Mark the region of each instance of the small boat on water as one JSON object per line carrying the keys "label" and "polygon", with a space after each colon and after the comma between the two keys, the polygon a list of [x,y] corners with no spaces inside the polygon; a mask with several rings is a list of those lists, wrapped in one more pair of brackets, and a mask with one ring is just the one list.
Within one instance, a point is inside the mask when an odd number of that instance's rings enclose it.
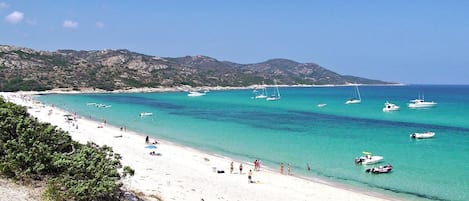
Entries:
{"label": "small boat on water", "polygon": [[369,168],[366,169],[365,172],[374,174],[378,174],[387,173],[391,172],[393,168],[391,164],[387,164],[387,165],[375,167]]}
{"label": "small boat on water", "polygon": [[371,154],[373,153],[367,152],[363,152],[363,156],[361,156],[357,158],[355,158],[355,164],[364,165],[374,164],[377,163],[381,162],[384,158],[385,157],[379,156],[375,156]]}
{"label": "small boat on water", "polygon": [[277,101],[281,99],[280,93],[277,85],[276,80],[274,80],[275,86],[275,87],[274,91],[272,95],[266,98],[267,101]]}
{"label": "small boat on water", "polygon": [[316,106],[320,108],[327,106],[327,104],[323,103],[319,104]]}
{"label": "small boat on water", "polygon": [[361,103],[361,97],[360,92],[358,88],[358,85],[355,85],[355,89],[356,97],[353,97],[349,99],[344,103],[346,104],[357,104]]}
{"label": "small boat on water", "polygon": [[100,104],[96,104],[96,107],[103,108],[108,108],[112,107],[112,105]]}
{"label": "small boat on water", "polygon": [[109,108],[113,106],[111,105],[104,104],[102,103],[98,103],[90,102],[85,104],[88,106],[93,106],[101,108]]}
{"label": "small boat on water", "polygon": [[409,108],[429,108],[434,107],[438,104],[436,102],[432,101],[425,101],[424,96],[420,97],[420,96],[416,99],[410,100],[410,103],[408,105]]}
{"label": "small boat on water", "polygon": [[264,83],[262,83],[258,89],[260,90],[260,94],[258,90],[253,91],[256,95],[255,94],[255,99],[265,99],[269,96],[267,96],[266,86],[265,88]]}
{"label": "small boat on water", "polygon": [[150,112],[141,112],[140,115],[142,117],[147,116],[151,116],[154,114]]}
{"label": "small boat on water", "polygon": [[420,139],[431,138],[435,136],[435,132],[425,132],[423,133],[414,133],[410,134],[410,137],[416,139]]}
{"label": "small boat on water", "polygon": [[265,99],[269,96],[267,96],[263,94],[258,94],[260,95],[256,95],[255,98],[256,99]]}
{"label": "small boat on water", "polygon": [[384,111],[382,112],[385,112],[396,111],[400,109],[400,107],[392,103],[390,103],[387,101],[386,101],[382,110]]}
{"label": "small boat on water", "polygon": [[193,97],[197,97],[206,95],[206,93],[195,91],[190,91],[188,95],[186,96]]}

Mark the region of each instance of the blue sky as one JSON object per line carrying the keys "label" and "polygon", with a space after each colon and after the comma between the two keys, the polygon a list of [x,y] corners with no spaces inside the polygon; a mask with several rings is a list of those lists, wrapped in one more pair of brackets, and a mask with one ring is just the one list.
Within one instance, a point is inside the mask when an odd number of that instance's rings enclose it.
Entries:
{"label": "blue sky", "polygon": [[41,50],[73,49],[77,50],[126,49],[150,55],[166,57],[177,57],[189,55],[203,55],[244,64],[261,62],[273,58],[284,58],[302,62],[314,62],[337,73],[411,84],[469,84],[469,1],[438,1],[434,0],[392,1],[363,1],[333,0],[327,1],[225,0],[202,0],[186,1],[174,0],[122,1],[104,0],[58,1],[0,0],[0,44],[20,46]]}

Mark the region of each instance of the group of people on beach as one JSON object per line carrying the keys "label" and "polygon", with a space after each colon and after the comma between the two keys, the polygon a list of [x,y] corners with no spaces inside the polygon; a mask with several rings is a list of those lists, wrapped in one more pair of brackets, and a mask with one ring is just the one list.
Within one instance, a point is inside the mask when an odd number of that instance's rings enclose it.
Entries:
{"label": "group of people on beach", "polygon": [[[282,161],[280,164],[280,174],[285,174],[284,171],[284,164]],[[287,175],[291,175],[291,165],[289,162],[287,165]]]}
{"label": "group of people on beach", "polygon": [[[253,163],[254,165],[254,170],[256,171],[260,171],[261,166],[261,164],[262,166],[261,161],[256,159]],[[230,173],[232,174],[234,170],[234,164],[233,160],[230,164]],[[243,169],[243,165],[241,162],[239,165],[239,173],[242,174]]]}
{"label": "group of people on beach", "polygon": [[[146,136],[145,141],[146,144],[150,144],[150,139],[149,136]],[[151,143],[152,144],[158,144],[158,142],[155,138],[154,142]]]}
{"label": "group of people on beach", "polygon": [[[256,159],[254,162],[254,170],[256,171],[260,171],[261,165],[261,161]],[[252,180],[252,178],[253,172],[251,168],[248,173],[248,183],[257,183]],[[234,168],[234,163],[235,162],[231,161],[230,166],[230,173],[233,174]],[[239,174],[243,174],[243,165],[241,162],[239,165]]]}
{"label": "group of people on beach", "polygon": [[260,160],[256,159],[254,162],[254,170],[256,171],[260,171],[261,165],[262,165]]}
{"label": "group of people on beach", "polygon": [[[289,162],[287,165],[287,175],[292,175],[291,170],[291,165]],[[280,173],[283,174],[284,174],[284,165],[282,161],[280,164]],[[306,169],[307,171],[311,171],[311,168],[309,163],[306,164]]]}
{"label": "group of people on beach", "polygon": [[[284,164],[282,161],[280,164],[280,174],[283,174],[292,175],[291,168],[291,164],[289,163],[287,163],[287,170],[285,173],[285,169]],[[257,159],[253,162],[254,166],[254,170],[259,172],[262,164],[260,160]],[[252,179],[252,174],[253,174],[252,170],[249,170],[248,175],[248,183],[255,183]],[[234,168],[234,163],[235,162],[231,161],[230,166],[230,173],[233,174]],[[243,174],[243,165],[241,162],[239,165],[239,174]],[[310,171],[311,169],[308,163],[307,165],[307,170]]]}

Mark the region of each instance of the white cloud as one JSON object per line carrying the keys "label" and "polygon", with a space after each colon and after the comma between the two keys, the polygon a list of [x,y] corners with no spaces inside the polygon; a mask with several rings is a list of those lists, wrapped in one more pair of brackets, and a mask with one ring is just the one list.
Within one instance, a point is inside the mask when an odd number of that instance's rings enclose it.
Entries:
{"label": "white cloud", "polygon": [[99,28],[104,28],[104,23],[102,22],[96,22],[96,27]]}
{"label": "white cloud", "polygon": [[13,12],[7,16],[6,15],[5,19],[8,23],[15,24],[16,24],[22,21],[24,17],[24,14],[23,13],[18,11],[15,11]]}
{"label": "white cloud", "polygon": [[0,9],[8,8],[10,6],[8,4],[1,2],[0,3]]}
{"label": "white cloud", "polygon": [[63,24],[63,27],[66,28],[77,28],[79,24],[78,22],[73,21],[69,20],[65,20]]}

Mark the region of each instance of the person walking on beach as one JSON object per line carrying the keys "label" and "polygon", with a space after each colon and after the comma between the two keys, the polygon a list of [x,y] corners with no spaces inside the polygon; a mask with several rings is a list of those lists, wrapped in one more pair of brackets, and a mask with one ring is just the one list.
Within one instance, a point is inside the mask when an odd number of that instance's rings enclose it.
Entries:
{"label": "person walking on beach", "polygon": [[230,172],[232,175],[234,168],[234,164],[233,160],[230,164]]}
{"label": "person walking on beach", "polygon": [[145,141],[146,144],[150,143],[149,142],[149,136],[146,136]]}
{"label": "person walking on beach", "polygon": [[243,167],[242,163],[240,163],[239,168],[240,174],[242,174]]}
{"label": "person walking on beach", "polygon": [[282,161],[280,164],[280,173],[283,174],[284,174],[284,166]]}
{"label": "person walking on beach", "polygon": [[253,183],[252,180],[252,170],[249,170],[248,177],[248,183]]}

